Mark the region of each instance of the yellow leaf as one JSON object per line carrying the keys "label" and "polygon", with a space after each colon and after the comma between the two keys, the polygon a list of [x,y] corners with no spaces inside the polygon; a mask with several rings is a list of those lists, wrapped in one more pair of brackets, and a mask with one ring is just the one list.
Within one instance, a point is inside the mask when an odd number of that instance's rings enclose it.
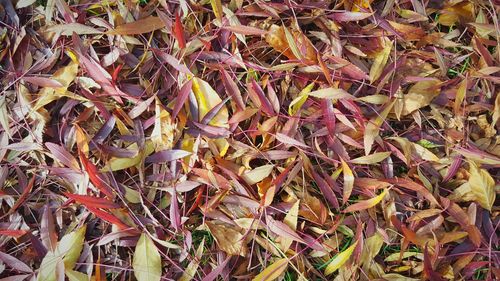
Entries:
{"label": "yellow leaf", "polygon": [[364,156],[351,160],[350,163],[355,164],[366,164],[368,165],[380,162],[388,157],[391,153],[392,152],[379,152],[370,155]]}
{"label": "yellow leaf", "polygon": [[353,96],[344,90],[343,89],[335,88],[326,88],[318,90],[309,93],[308,96],[311,96],[319,98],[330,99],[336,99],[334,100],[341,99],[354,99],[354,96]]}
{"label": "yellow leaf", "polygon": [[109,34],[126,35],[133,35],[151,32],[161,28],[165,27],[165,23],[158,17],[150,16],[149,17],[121,25],[112,30],[108,32]]}
{"label": "yellow leaf", "polygon": [[489,174],[487,170],[479,168],[475,163],[470,163],[469,171],[470,173],[469,182],[471,190],[476,199],[477,202],[484,208],[491,211],[495,201],[496,196],[495,187],[495,182],[491,175]]}
{"label": "yellow leaf", "polygon": [[[194,77],[193,79],[192,90],[196,98],[198,104],[199,116],[199,120],[202,120],[205,115],[213,108],[219,104],[222,100],[212,87],[205,81],[201,79]],[[209,123],[210,125],[227,128],[229,127],[228,122],[228,110],[224,104],[219,111],[212,119]]]}
{"label": "yellow leaf", "polygon": [[357,245],[358,241],[357,241],[345,250],[337,255],[328,265],[325,270],[325,275],[329,275],[333,273],[346,263],[351,256],[354,250]]}
{"label": "yellow leaf", "polygon": [[352,3],[351,10],[355,12],[359,12],[361,7],[365,9],[370,8],[370,3],[374,1],[372,0],[354,0],[350,3]]}
{"label": "yellow leaf", "polygon": [[172,149],[173,145],[175,129],[175,125],[171,121],[171,117],[169,113],[162,105],[159,99],[156,97],[155,116],[155,123],[154,128],[151,134],[151,139],[157,152],[163,150]]}
{"label": "yellow leaf", "polygon": [[140,238],[138,242],[134,253],[133,262],[132,266],[134,270],[134,274],[138,281],[159,281],[161,277],[162,271],[161,262],[161,258],[157,248],[154,243],[151,239],[147,234],[143,233]]}
{"label": "yellow leaf", "polygon": [[422,81],[418,82],[410,88],[408,92],[404,97],[402,115],[403,116],[410,114],[416,110],[426,106],[430,104],[433,99],[440,93],[440,80],[434,79],[430,80]]}
{"label": "yellow leaf", "polygon": [[377,196],[367,200],[358,202],[352,205],[351,205],[344,210],[345,213],[362,210],[371,208],[380,203],[387,193],[387,189],[385,189],[382,193]]}
{"label": "yellow leaf", "polygon": [[287,40],[284,29],[285,28],[280,26],[272,24],[265,38],[266,42],[277,51],[284,54],[287,57],[291,59],[297,59],[297,57],[292,53],[291,49],[288,45]]}
{"label": "yellow leaf", "polygon": [[62,84],[62,87],[57,88],[47,87],[42,88],[38,94],[38,98],[36,103],[33,107],[34,111],[38,110],[43,107],[49,103],[62,97],[67,97],[79,100],[87,101],[87,99],[83,98],[72,93],[67,91],[67,89],[76,77],[78,72],[78,64],[72,61],[66,66],[58,70],[52,75],[51,79],[56,80]]}
{"label": "yellow leaf", "polygon": [[352,171],[346,162],[342,159],[341,159],[344,182],[343,197],[343,203],[346,203],[350,196],[351,195],[354,183],[354,176]]}
{"label": "yellow leaf", "polygon": [[217,18],[217,19],[222,20],[222,12],[223,12],[221,0],[210,0],[211,5],[214,13]]}
{"label": "yellow leaf", "polygon": [[252,170],[248,171],[242,175],[242,178],[250,185],[256,184],[257,183],[261,181],[265,178],[270,175],[274,167],[274,165],[265,165],[256,168]]}
{"label": "yellow leaf", "polygon": [[379,78],[387,62],[391,52],[392,46],[391,42],[386,38],[384,38],[385,45],[383,49],[379,52],[378,52],[372,65],[370,71],[369,75],[371,83],[372,83]]}
{"label": "yellow leaf", "polygon": [[260,273],[251,280],[253,281],[271,281],[277,279],[287,268],[288,263],[288,259],[287,258],[283,258],[276,261],[272,264],[270,265]]}
{"label": "yellow leaf", "polygon": [[371,263],[380,250],[384,243],[384,241],[381,235],[377,232],[375,232],[375,234],[366,239],[363,246],[363,249],[361,257],[361,263],[367,266]]}
{"label": "yellow leaf", "polygon": [[83,244],[85,236],[86,226],[84,226],[64,236],[58,244],[54,252],[49,251],[43,259],[41,264],[39,273],[37,277],[37,281],[56,281],[57,277],[56,270],[58,264],[63,263],[66,270],[72,270],[78,259],[83,248]]}
{"label": "yellow leaf", "polygon": [[[131,158],[123,158],[113,157],[108,161],[106,166],[102,170],[103,172],[116,171],[125,169],[136,166],[141,163],[142,158],[150,155],[154,150],[154,146],[152,141],[146,141],[145,145],[145,149],[143,151],[139,151],[137,155]],[[132,143],[127,149],[134,150],[138,150],[138,147],[136,143]]]}
{"label": "yellow leaf", "polygon": [[415,252],[404,252],[401,258],[401,254],[398,252],[390,255],[385,258],[384,261],[389,262],[391,262],[398,261],[400,258],[405,259],[409,257],[417,256],[418,257],[421,259],[423,259],[423,254]]}
{"label": "yellow leaf", "polygon": [[472,22],[474,19],[474,3],[467,1],[462,1],[455,5],[446,7],[445,9],[442,9],[437,21],[440,25],[451,26],[457,22],[461,20],[465,22]]}
{"label": "yellow leaf", "polygon": [[[299,208],[300,200],[297,200],[287,213],[283,221],[286,225],[288,225],[292,230],[296,230],[297,226]],[[293,241],[292,239],[285,237],[280,237],[280,243],[282,251],[286,253]]]}
{"label": "yellow leaf", "polygon": [[389,101],[389,97],[385,95],[368,95],[370,96],[366,96],[357,98],[355,99],[358,100],[369,103],[373,104],[377,104],[381,105]]}
{"label": "yellow leaf", "polygon": [[412,143],[413,146],[416,154],[422,158],[424,160],[425,160],[433,162],[439,162],[440,160],[440,158],[426,148],[418,144],[414,143]]}
{"label": "yellow leaf", "polygon": [[464,99],[465,99],[467,87],[467,78],[465,79],[463,79],[458,88],[457,91],[454,104],[454,112],[457,113],[458,113],[461,105]]}
{"label": "yellow leaf", "polygon": [[365,155],[368,155],[370,152],[374,141],[376,137],[377,137],[381,126],[394,105],[396,101],[397,100],[394,100],[388,105],[386,107],[380,114],[373,118],[369,121],[365,128],[364,135],[364,143]]}
{"label": "yellow leaf", "polygon": [[314,86],[314,82],[304,88],[299,94],[290,104],[288,110],[289,115],[292,116],[299,110],[306,101],[308,96],[307,94],[311,92],[311,91]]}

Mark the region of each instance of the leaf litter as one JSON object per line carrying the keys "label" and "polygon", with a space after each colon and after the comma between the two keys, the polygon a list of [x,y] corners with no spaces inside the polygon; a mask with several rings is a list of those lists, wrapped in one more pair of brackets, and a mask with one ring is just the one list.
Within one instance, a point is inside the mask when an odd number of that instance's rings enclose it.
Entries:
{"label": "leaf litter", "polygon": [[376,0],[336,1],[164,1],[138,0],[122,1],[0,0],[0,14],[0,279],[9,280],[320,280],[500,280],[498,228],[500,223],[498,202],[500,157],[499,37],[497,1],[380,1]]}

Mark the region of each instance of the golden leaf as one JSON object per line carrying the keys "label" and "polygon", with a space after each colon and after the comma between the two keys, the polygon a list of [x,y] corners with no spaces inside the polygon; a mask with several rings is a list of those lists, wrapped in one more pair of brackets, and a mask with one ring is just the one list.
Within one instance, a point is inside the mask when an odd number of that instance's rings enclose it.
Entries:
{"label": "golden leaf", "polygon": [[495,201],[496,196],[495,187],[495,182],[491,175],[489,174],[487,170],[479,168],[475,163],[470,163],[469,166],[470,177],[469,178],[469,184],[472,192],[475,197],[477,202],[484,208],[491,211]]}

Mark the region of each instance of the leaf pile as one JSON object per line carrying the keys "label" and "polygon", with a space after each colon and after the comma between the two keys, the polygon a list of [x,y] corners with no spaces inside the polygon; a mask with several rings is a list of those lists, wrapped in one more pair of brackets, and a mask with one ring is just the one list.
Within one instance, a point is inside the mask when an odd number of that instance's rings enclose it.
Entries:
{"label": "leaf pile", "polygon": [[500,114],[500,36],[497,1],[479,0],[416,1],[388,0],[321,1],[159,0],[65,1],[0,0],[0,243],[0,279],[5,280],[140,280],[500,280],[498,194],[500,170],[499,122]]}

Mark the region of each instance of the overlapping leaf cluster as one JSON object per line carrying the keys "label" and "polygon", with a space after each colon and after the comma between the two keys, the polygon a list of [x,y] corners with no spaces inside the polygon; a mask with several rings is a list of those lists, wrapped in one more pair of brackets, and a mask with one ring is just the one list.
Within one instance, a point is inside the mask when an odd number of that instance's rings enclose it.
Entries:
{"label": "overlapping leaf cluster", "polygon": [[123,1],[1,0],[0,5],[0,51],[2,92],[0,98],[0,276],[8,280],[174,280],[443,280],[500,279],[498,243],[499,211],[496,199],[500,163],[499,128],[500,109],[499,80],[500,67],[498,7],[490,0],[406,1],[246,1],[242,0],[176,1]]}

